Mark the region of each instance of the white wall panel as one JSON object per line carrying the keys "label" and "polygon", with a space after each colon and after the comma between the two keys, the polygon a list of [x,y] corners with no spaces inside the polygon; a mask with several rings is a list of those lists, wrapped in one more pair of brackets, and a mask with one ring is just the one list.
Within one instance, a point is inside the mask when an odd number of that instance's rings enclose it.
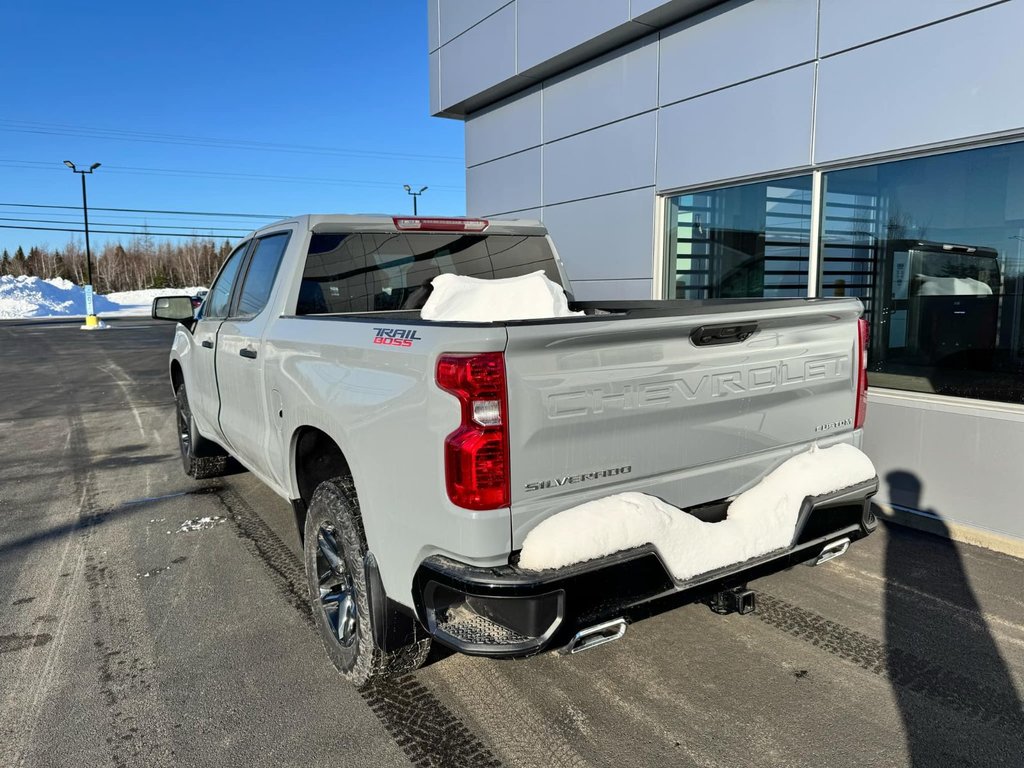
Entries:
{"label": "white wall panel", "polygon": [[659,103],[667,104],[812,60],[815,56],[817,0],[772,0],[768,2],[750,2],[743,0],[718,6],[663,32],[661,38]]}
{"label": "white wall panel", "polygon": [[440,51],[435,51],[429,54],[429,89],[430,109],[432,114],[436,114],[441,111],[440,100],[440,90],[441,86],[440,77]]}
{"label": "white wall panel", "polygon": [[539,145],[541,141],[541,91],[538,85],[498,105],[468,117],[465,124],[465,160],[468,167]]}
{"label": "white wall panel", "polygon": [[[922,396],[876,390],[870,392],[864,449],[875,464],[881,481],[879,500],[934,513],[944,519],[1024,539],[1024,516],[1020,515],[1021,502],[1019,493],[1003,491],[1009,482],[1020,475],[1020,457],[1024,452],[1024,413],[1010,407],[1002,409],[997,405]],[[919,485],[904,475],[889,476],[893,472],[910,473]]]}
{"label": "white wall panel", "polygon": [[432,52],[440,47],[439,26],[439,0],[427,0],[428,51]]}
{"label": "white wall panel", "polygon": [[853,46],[860,45],[989,4],[991,0],[871,0],[821,0],[820,41],[820,53],[824,56]]}
{"label": "white wall panel", "polygon": [[572,279],[586,280],[636,278],[650,278],[653,273],[653,232],[655,195],[653,187],[645,189],[546,207],[544,220]]}
{"label": "white wall panel", "polygon": [[516,57],[515,4],[506,7],[441,48],[441,106],[446,108],[465,100],[515,75]]}
{"label": "white wall panel", "polygon": [[629,23],[629,0],[521,0],[517,0],[518,12],[518,71],[522,72],[620,25]]}
{"label": "white wall panel", "polygon": [[541,149],[536,148],[467,169],[467,211],[469,216],[485,216],[540,207],[541,203]]}
{"label": "white wall panel", "polygon": [[439,29],[440,43],[443,45],[504,6],[509,4],[510,0],[430,0],[440,4],[440,20]]}
{"label": "white wall panel", "polygon": [[[1019,98],[1024,60],[1021,32],[1024,28],[1024,2],[1010,2],[822,60],[819,71],[815,149],[815,162],[824,162],[1021,128],[1024,124],[1024,99]],[[983,43],[966,47],[971,40]]]}
{"label": "white wall panel", "polygon": [[813,65],[809,65],[733,87],[661,109],[659,113],[657,187],[662,190],[707,183],[740,176],[765,173],[809,164],[813,81]]}
{"label": "white wall panel", "polygon": [[627,46],[584,67],[573,70],[544,84],[544,141],[550,141],[654,108],[657,104],[658,63],[657,58],[657,37],[650,37]]}
{"label": "white wall panel", "polygon": [[656,128],[656,114],[651,112],[544,145],[544,200],[546,205],[592,196],[618,192],[654,184]]}

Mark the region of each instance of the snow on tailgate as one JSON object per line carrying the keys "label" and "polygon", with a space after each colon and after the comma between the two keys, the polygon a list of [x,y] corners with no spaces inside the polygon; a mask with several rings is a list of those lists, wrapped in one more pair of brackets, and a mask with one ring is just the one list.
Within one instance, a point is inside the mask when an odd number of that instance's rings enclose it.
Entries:
{"label": "snow on tailgate", "polygon": [[683,580],[790,546],[803,498],[830,493],[874,478],[876,473],[870,458],[851,445],[841,444],[825,449],[816,448],[788,459],[752,488],[733,499],[725,520],[708,524],[648,494],[631,492],[614,495],[579,505],[544,520],[526,536],[518,565],[528,571],[558,568],[652,543],[676,579]]}

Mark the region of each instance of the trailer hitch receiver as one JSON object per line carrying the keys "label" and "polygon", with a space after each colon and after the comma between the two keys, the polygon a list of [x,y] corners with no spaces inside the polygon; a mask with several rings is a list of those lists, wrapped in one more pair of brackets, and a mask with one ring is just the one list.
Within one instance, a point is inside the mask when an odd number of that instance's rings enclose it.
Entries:
{"label": "trailer hitch receiver", "polygon": [[744,585],[715,593],[705,600],[707,604],[713,612],[722,615],[737,613],[744,615],[754,612],[756,608],[755,594]]}

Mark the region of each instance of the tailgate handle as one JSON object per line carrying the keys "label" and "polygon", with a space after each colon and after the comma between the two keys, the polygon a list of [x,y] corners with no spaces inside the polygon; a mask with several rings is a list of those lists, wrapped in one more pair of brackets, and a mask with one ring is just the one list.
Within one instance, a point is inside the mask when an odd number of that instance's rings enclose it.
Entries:
{"label": "tailgate handle", "polygon": [[757,331],[757,323],[738,324],[715,326],[701,326],[693,330],[690,335],[691,341],[698,346],[708,346],[743,342]]}

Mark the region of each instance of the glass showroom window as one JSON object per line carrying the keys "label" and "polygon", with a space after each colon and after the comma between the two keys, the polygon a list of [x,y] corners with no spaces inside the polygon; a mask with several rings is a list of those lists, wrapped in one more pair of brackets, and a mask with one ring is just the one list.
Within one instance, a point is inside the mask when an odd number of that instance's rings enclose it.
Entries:
{"label": "glass showroom window", "polygon": [[686,299],[749,297],[798,297],[807,295],[811,209],[811,175],[686,194],[670,198],[668,224],[670,297]]}
{"label": "glass showroom window", "polygon": [[821,296],[858,296],[864,301],[871,325],[869,382],[875,386],[1018,403],[1024,402],[1024,351],[1022,277],[1024,270],[1024,142],[825,173],[823,180],[822,257]]}

